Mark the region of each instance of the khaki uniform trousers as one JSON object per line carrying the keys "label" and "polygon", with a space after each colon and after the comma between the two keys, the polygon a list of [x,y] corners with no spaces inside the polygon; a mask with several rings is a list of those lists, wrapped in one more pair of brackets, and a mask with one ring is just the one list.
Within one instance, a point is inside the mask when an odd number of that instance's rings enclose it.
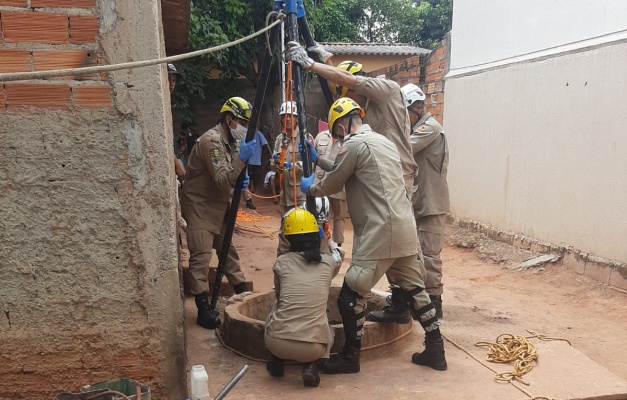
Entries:
{"label": "khaki uniform trousers", "polygon": [[276,357],[286,360],[291,360],[303,363],[313,362],[322,358],[329,358],[330,354],[331,344],[318,343],[276,338],[265,333],[264,338],[266,348]]}
{"label": "khaki uniform trousers", "polygon": [[333,214],[333,223],[332,236],[334,241],[338,244],[344,244],[344,236],[345,222],[347,211],[347,202],[343,199],[329,198],[330,202],[330,206]]}
{"label": "khaki uniform trousers", "polygon": [[[212,250],[216,249],[218,255],[221,251],[224,237],[225,224],[219,234],[215,234],[206,230],[196,229],[187,229],[187,237],[190,254],[189,268],[192,279],[191,286],[191,294],[196,295],[210,291],[208,279],[210,267],[209,267],[212,256]],[[244,275],[241,271],[238,253],[232,242],[231,242],[225,267],[225,275],[230,285],[235,286],[245,281]]]}
{"label": "khaki uniform trousers", "polygon": [[[363,326],[365,320],[366,296],[370,294],[371,290],[381,278],[385,274],[390,282],[393,282],[406,292],[420,287],[424,288],[425,267],[417,254],[410,256],[392,259],[372,260],[354,260],[347,271],[344,280],[348,287],[360,295],[353,310],[355,314],[363,313],[364,317],[357,321],[358,328]],[[413,296],[414,302],[414,309],[418,311],[432,302],[425,290],[423,290]],[[420,318],[426,321],[435,315],[434,310],[431,314],[421,315]],[[439,320],[432,325],[424,329],[428,331],[435,329],[439,326]],[[358,340],[363,336],[363,329],[358,329]]]}
{"label": "khaki uniform trousers", "polygon": [[444,214],[415,218],[420,244],[424,258],[424,264],[426,272],[425,287],[427,293],[432,296],[441,296],[443,292],[442,275],[442,262],[440,256],[442,249],[443,233],[446,215]]}

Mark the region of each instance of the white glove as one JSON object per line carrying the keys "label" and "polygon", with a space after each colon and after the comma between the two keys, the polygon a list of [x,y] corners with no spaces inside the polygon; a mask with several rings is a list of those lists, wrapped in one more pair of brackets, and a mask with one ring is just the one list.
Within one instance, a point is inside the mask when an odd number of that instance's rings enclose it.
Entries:
{"label": "white glove", "polygon": [[308,51],[316,54],[318,57],[321,63],[325,63],[329,58],[333,56],[333,54],[327,51],[326,50],[323,46],[316,42],[314,42],[314,45],[307,48]]}
{"label": "white glove", "polygon": [[291,41],[287,43],[288,49],[285,56],[288,61],[292,61],[298,63],[302,67],[306,69],[310,68],[313,65],[314,61],[308,56],[306,51],[299,43],[294,41]]}

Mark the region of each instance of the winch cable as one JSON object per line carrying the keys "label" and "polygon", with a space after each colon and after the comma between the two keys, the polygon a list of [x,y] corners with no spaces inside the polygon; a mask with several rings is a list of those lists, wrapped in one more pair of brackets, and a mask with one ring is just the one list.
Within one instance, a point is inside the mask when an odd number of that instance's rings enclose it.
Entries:
{"label": "winch cable", "polygon": [[[301,145],[301,156],[303,172],[303,177],[309,177],[313,173],[312,169],[311,156],[309,148],[306,144],[308,133],[304,92],[302,73],[302,67],[298,64],[292,65],[292,77],[295,97],[298,111],[297,115],[299,130],[299,137]],[[288,37],[289,41],[298,41],[297,0],[285,0],[285,11],[288,17]],[[317,218],[318,217],[315,202],[315,198],[310,195],[307,195],[306,205],[308,210]],[[301,7],[300,12],[305,13],[301,3]]]}
{"label": "winch cable", "polygon": [[[226,226],[223,241],[223,245],[219,253],[219,259],[210,305],[210,320],[208,326],[214,329],[220,326],[219,312],[217,309],[217,303],[221,284],[225,269],[236,221],[242,189],[242,185],[247,172],[247,162],[237,179],[233,191],[231,203],[226,216]],[[245,141],[246,143],[254,140],[259,120],[260,113],[264,100],[272,61],[272,57],[263,52],[263,59],[260,72],[260,76],[255,95],[251,117],[249,122]],[[276,43],[279,29],[277,25],[273,25],[267,45],[270,49],[269,53],[272,54]]]}

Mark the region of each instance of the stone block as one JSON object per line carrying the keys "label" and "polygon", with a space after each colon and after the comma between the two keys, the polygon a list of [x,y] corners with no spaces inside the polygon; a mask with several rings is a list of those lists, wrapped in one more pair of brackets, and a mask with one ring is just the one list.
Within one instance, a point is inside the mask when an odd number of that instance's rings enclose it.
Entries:
{"label": "stone block", "polygon": [[610,273],[609,281],[610,285],[623,290],[627,290],[627,265],[622,265],[624,266],[615,267]]}
{"label": "stone block", "polygon": [[563,258],[562,265],[570,269],[579,274],[584,274],[585,268],[585,261],[584,257],[577,253],[571,250],[567,250],[564,254]]}
{"label": "stone block", "polygon": [[590,260],[586,260],[584,275],[588,277],[599,281],[603,283],[608,284],[611,270],[612,270],[611,266],[606,263]]}

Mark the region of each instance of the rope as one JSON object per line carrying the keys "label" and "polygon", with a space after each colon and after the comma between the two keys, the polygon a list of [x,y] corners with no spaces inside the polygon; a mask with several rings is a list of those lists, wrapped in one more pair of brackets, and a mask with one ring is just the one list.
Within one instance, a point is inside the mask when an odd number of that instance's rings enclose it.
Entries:
{"label": "rope", "polygon": [[[442,335],[447,341],[470,357],[495,374],[495,378],[499,381],[498,376],[502,374],[495,370],[451,339],[443,335]],[[513,382],[514,378],[507,380],[501,379],[499,380],[510,384],[528,397],[529,400],[559,400],[543,396],[534,396],[518,385]],[[545,335],[538,334],[532,331],[526,330],[533,336],[524,337],[523,339],[535,338],[546,341],[560,340],[565,341],[570,345],[570,341],[566,339],[549,337]],[[507,334],[503,334],[498,337],[497,340],[504,336],[514,337],[513,335]],[[529,384],[519,379],[518,380],[528,386]],[[475,344],[478,345],[489,342],[479,342]],[[516,337],[520,339],[520,336]],[[489,361],[489,354],[488,359]]]}
{"label": "rope", "polygon": [[523,336],[516,336],[509,334],[502,334],[497,337],[496,342],[476,342],[475,346],[488,348],[487,355],[487,361],[497,363],[513,363],[514,372],[497,373],[494,378],[498,381],[509,382],[515,379],[526,386],[530,385],[522,379],[522,376],[530,372],[533,366],[532,363],[537,360],[537,347],[530,342]]}
{"label": "rope", "polygon": [[[236,224],[239,229],[254,233],[260,233],[272,239],[276,239],[277,237],[275,234],[262,227],[258,225],[258,222],[266,222],[271,220],[271,217],[262,215],[255,211],[251,212],[244,211],[243,209],[239,209],[236,220]],[[254,226],[249,226],[240,224],[239,222],[252,222]]]}
{"label": "rope", "polygon": [[[266,363],[268,360],[259,359],[246,355],[231,347],[226,344],[219,331],[219,329],[214,330],[218,339],[223,347],[237,355],[238,355],[251,361]],[[405,337],[411,333],[412,329],[410,327],[406,332],[399,336],[395,338],[385,342],[370,346],[364,347],[360,350],[369,350],[384,346],[395,342]],[[291,362],[286,362],[286,364],[291,365],[301,364],[303,363]],[[551,400],[550,398],[546,400]],[[413,322],[412,327],[413,329]]]}
{"label": "rope", "polygon": [[154,65],[173,62],[200,56],[222,50],[239,44],[254,38],[268,31],[279,24],[283,21],[284,15],[280,14],[275,22],[258,31],[237,40],[213,47],[201,50],[186,53],[179,55],[149,60],[131,62],[100,66],[87,67],[45,71],[33,72],[0,73],[0,82],[14,81],[36,79],[44,79],[53,77],[70,76],[108,72]]}
{"label": "rope", "polygon": [[251,196],[258,198],[265,199],[270,199],[277,198],[281,195],[265,196],[261,196],[256,194],[252,192],[250,192]]}

